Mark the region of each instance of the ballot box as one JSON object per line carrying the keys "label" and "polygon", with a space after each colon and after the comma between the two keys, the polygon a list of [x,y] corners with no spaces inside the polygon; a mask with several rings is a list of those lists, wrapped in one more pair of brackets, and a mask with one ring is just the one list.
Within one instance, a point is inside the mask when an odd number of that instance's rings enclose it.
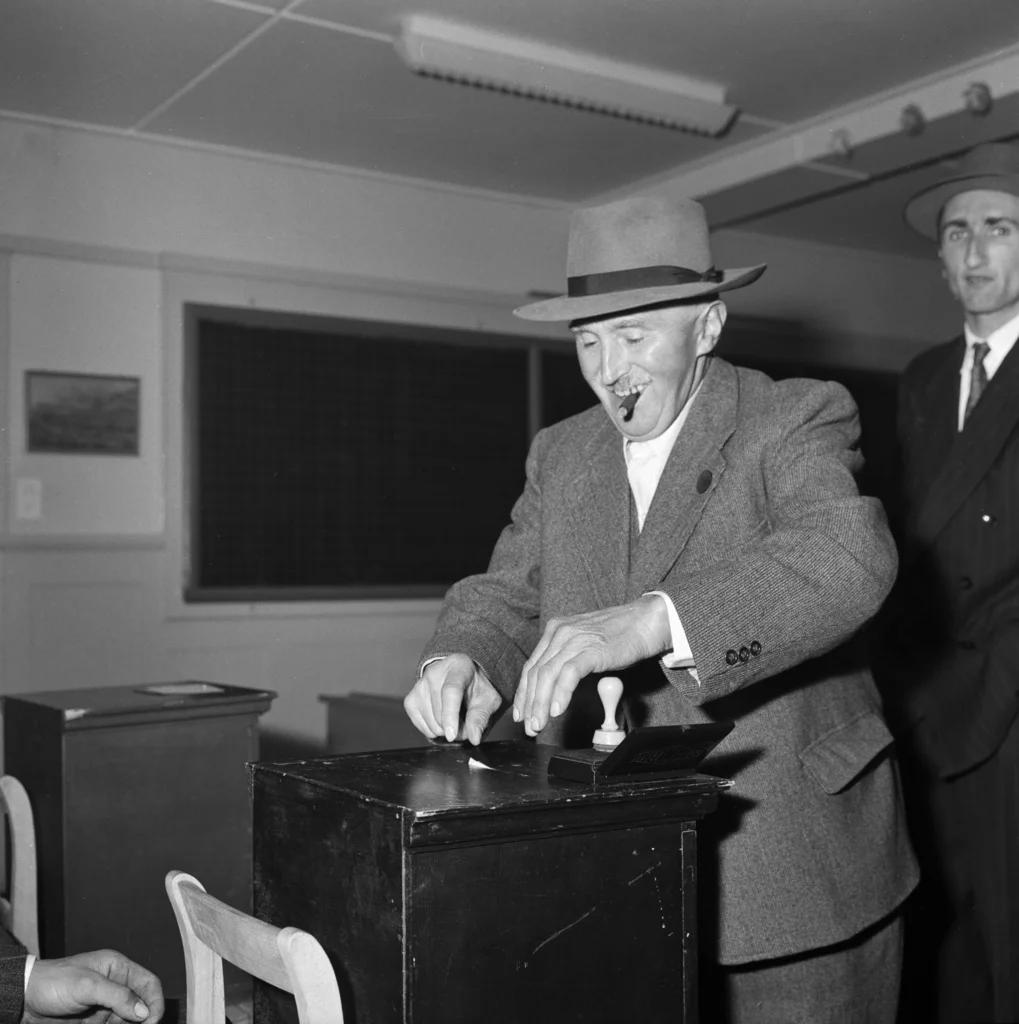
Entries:
{"label": "ballot box", "polygon": [[[254,906],[256,916],[276,925],[301,927],[318,937],[335,967],[348,1024],[477,1024],[616,1021],[695,1021],[697,1008],[696,833],[697,820],[713,810],[726,781],[694,773],[660,780],[602,784],[549,777],[548,767],[555,748],[526,741],[502,741],[474,747],[434,746],[251,766],[254,822]],[[292,999],[268,985],[255,984],[255,1024],[296,1021]]]}
{"label": "ballot box", "polygon": [[[43,692],[5,697],[3,714],[5,771],[20,778],[29,796],[35,819],[38,865],[41,954],[52,958],[106,946],[118,949],[160,976],[167,996],[182,996],[186,990],[180,934],[163,885],[166,872],[176,868],[195,874],[214,895],[244,910],[251,906],[251,812],[246,764],[258,757],[258,719],[276,695],[272,692],[200,681],[177,681],[168,683]],[[236,974],[227,980],[237,986],[243,976]]]}

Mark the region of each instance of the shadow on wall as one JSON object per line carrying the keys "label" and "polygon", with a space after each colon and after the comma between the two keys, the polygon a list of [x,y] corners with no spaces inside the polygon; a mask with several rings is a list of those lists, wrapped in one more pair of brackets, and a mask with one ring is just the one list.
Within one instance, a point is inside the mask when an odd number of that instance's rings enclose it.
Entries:
{"label": "shadow on wall", "polygon": [[286,761],[305,760],[322,757],[328,753],[327,745],[310,739],[303,735],[263,726],[260,732],[259,761]]}

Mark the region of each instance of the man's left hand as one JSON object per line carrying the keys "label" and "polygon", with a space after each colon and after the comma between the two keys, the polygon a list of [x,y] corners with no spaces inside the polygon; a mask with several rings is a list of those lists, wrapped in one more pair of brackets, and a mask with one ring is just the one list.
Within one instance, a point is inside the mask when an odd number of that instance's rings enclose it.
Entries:
{"label": "man's left hand", "polygon": [[36,961],[29,976],[22,1024],[46,1024],[52,1020],[77,1021],[87,1024],[158,1024],[164,1013],[164,1000],[160,981],[154,974],[114,950],[100,950],[58,959]]}
{"label": "man's left hand", "polygon": [[539,642],[523,669],[514,701],[512,714],[515,721],[523,721],[527,735],[534,736],[544,728],[550,716],[555,717],[565,711],[580,680],[589,674],[621,670],[642,660],[662,654],[670,648],[671,640],[666,602],[660,595],[647,595],[629,604],[549,621]]}

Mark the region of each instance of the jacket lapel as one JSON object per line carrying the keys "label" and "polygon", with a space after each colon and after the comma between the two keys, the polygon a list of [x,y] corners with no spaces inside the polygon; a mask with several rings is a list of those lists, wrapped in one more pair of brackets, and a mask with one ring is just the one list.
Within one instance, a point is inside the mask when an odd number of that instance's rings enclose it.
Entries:
{"label": "jacket lapel", "polygon": [[622,437],[606,416],[592,437],[584,454],[585,465],[570,488],[568,515],[580,556],[600,608],[610,607],[623,602],[629,565],[629,533],[630,495],[625,466]]}
{"label": "jacket lapel", "polygon": [[698,394],[667,462],[639,538],[626,591],[626,600],[633,600],[657,585],[680,556],[725,470],[725,460],[721,450],[735,429],[738,397],[738,376],[730,364],[715,358],[710,363]]}
{"label": "jacket lapel", "polygon": [[1015,344],[990,382],[962,432],[957,434],[918,511],[916,532],[921,542],[930,542],[943,528],[989,470],[1019,422],[1019,403],[1015,400],[1019,392],[1019,344]]}
{"label": "jacket lapel", "polygon": [[921,497],[927,494],[933,481],[944,467],[947,456],[959,435],[958,429],[959,373],[965,350],[965,341],[961,337],[944,351],[944,355],[926,381],[923,390],[923,400],[913,411],[914,421],[909,424],[910,434],[914,440],[909,457],[913,465],[909,469],[917,492]]}

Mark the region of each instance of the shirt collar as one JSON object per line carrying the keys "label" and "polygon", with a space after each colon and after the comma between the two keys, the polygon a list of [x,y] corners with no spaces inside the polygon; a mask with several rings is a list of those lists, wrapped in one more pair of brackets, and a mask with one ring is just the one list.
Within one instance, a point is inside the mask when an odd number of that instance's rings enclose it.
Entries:
{"label": "shirt collar", "polygon": [[1003,349],[1007,351],[1015,342],[1019,333],[1019,314],[1018,314],[985,338],[981,338],[972,331],[968,324],[964,324],[964,331],[967,347],[971,348],[979,341],[986,341],[991,351],[996,354]]}

